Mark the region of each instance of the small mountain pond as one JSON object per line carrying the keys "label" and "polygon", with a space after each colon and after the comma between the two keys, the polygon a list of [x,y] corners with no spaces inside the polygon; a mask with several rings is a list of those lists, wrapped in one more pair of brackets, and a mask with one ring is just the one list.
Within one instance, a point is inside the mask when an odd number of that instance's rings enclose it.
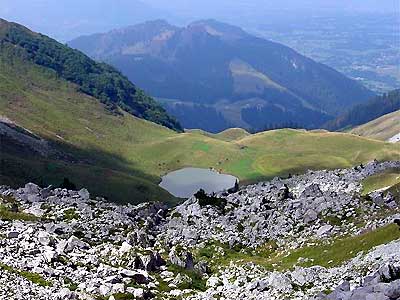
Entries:
{"label": "small mountain pond", "polygon": [[179,170],[171,172],[162,177],[162,181],[159,185],[176,197],[183,198],[189,198],[200,189],[204,190],[208,193],[218,192],[229,189],[234,187],[237,178],[231,175],[221,174],[211,169],[193,168],[184,168]]}

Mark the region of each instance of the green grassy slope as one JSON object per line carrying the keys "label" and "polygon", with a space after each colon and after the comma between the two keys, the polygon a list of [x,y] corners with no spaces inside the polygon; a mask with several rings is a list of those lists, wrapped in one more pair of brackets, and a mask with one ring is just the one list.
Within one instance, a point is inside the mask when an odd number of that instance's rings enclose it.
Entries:
{"label": "green grassy slope", "polygon": [[41,158],[18,151],[15,147],[7,151],[5,145],[1,144],[0,184],[20,185],[32,180],[39,183],[58,185],[66,176],[80,187],[89,187],[93,193],[110,197],[118,201],[138,202],[148,200],[172,201],[173,197],[157,187],[158,178],[144,173],[131,164],[127,163],[121,155],[121,147],[132,147],[135,143],[151,140],[155,137],[174,134],[165,128],[137,118],[125,113],[121,116],[111,114],[98,100],[76,91],[75,86],[47,72],[42,68],[18,59],[0,56],[0,115],[5,116],[26,128],[53,142],[56,146],[76,158],[74,162],[48,158]]}
{"label": "green grassy slope", "polygon": [[371,176],[362,181],[363,188],[362,193],[364,195],[368,194],[373,191],[381,189],[389,188],[395,186],[396,184],[400,184],[400,169],[390,169],[385,171]]}
{"label": "green grassy slope", "polygon": [[122,109],[136,116],[165,126],[178,131],[182,131],[180,124],[173,118],[169,116],[166,112],[155,100],[148,96],[114,68],[106,64],[98,63],[76,50],[70,48],[46,36],[33,32],[26,28],[18,24],[8,22],[0,18],[0,42],[1,52],[13,56],[19,56],[25,60],[44,67],[58,76],[79,86],[79,90],[88,95],[94,96],[101,102],[106,104],[108,109],[114,113],[118,113],[118,109]]}
{"label": "green grassy slope", "polygon": [[[342,236],[331,239],[329,243],[322,241],[313,241],[314,246],[306,246],[292,250],[278,251],[274,242],[270,242],[260,247],[254,251],[244,251],[230,248],[228,245],[215,242],[207,244],[195,254],[197,258],[208,261],[209,265],[212,269],[227,265],[233,262],[241,264],[252,263],[262,266],[268,269],[282,271],[291,270],[297,266],[305,267],[309,267],[317,265],[329,268],[339,266],[343,263],[355,257],[361,252],[365,253],[377,246],[391,242],[400,238],[400,232],[398,226],[393,223],[355,236]],[[215,250],[216,246],[221,247],[224,251],[222,256]],[[304,258],[303,262],[299,262],[299,258]]]}
{"label": "green grassy slope", "polygon": [[0,51],[0,116],[6,117],[19,125],[52,142],[55,146],[75,159],[43,158],[1,145],[0,158],[0,184],[20,185],[32,181],[43,184],[59,184],[65,176],[80,187],[87,187],[95,194],[104,195],[115,201],[139,202],[153,200],[158,200],[173,203],[176,199],[158,187],[160,176],[166,173],[186,166],[205,167],[213,167],[223,172],[234,174],[244,182],[252,182],[290,173],[302,172],[308,169],[347,167],[374,159],[384,160],[400,158],[400,149],[394,145],[343,133],[311,132],[292,130],[279,130],[250,135],[241,131],[231,130],[219,135],[209,135],[197,130],[180,134],[161,126],[135,117],[121,110],[119,115],[112,113],[98,100],[81,92],[76,85],[63,79],[47,69],[6,51]]}
{"label": "green grassy slope", "polygon": [[383,116],[379,118],[357,127],[351,130],[351,133],[358,135],[372,138],[380,140],[387,140],[396,135],[400,133],[400,110],[391,113]]}
{"label": "green grassy slope", "polygon": [[219,139],[226,141],[230,141],[239,140],[250,135],[247,131],[241,128],[231,128],[229,129],[228,129],[215,135],[214,136]]}
{"label": "green grassy slope", "polygon": [[[399,159],[400,150],[393,145],[342,133],[310,132],[291,130],[271,131],[248,136],[234,141],[225,141],[197,132],[179,134],[160,126],[134,117],[124,112],[121,116],[111,114],[95,99],[78,92],[75,86],[47,72],[43,68],[23,61],[18,58],[2,57],[0,63],[0,108],[1,114],[47,139],[52,140],[77,156],[90,157],[93,162],[89,162],[91,169],[80,165],[70,164],[62,170],[75,181],[84,184],[93,190],[102,192],[106,189],[109,196],[120,194],[118,198],[132,198],[140,200],[168,198],[163,192],[156,187],[160,176],[168,172],[185,166],[212,167],[237,176],[244,181],[249,182],[289,173],[301,172],[308,169],[347,167],[374,159]],[[19,180],[23,182],[26,178],[40,178],[47,183],[55,176],[59,180],[63,175],[59,171],[57,176],[43,169],[47,175],[43,177],[39,174],[19,176]],[[36,166],[37,162],[30,162],[30,168],[40,173],[41,168]],[[132,188],[121,189],[121,186],[129,186],[145,192],[132,193]]]}
{"label": "green grassy slope", "polygon": [[[59,78],[40,67],[17,58],[0,57],[0,108],[1,114],[47,139],[56,143],[65,150],[84,160],[90,156],[89,163],[70,164],[63,162],[40,162],[27,159],[8,157],[8,169],[20,170],[29,169],[26,173],[20,171],[16,173],[19,185],[29,178],[39,178],[46,183],[60,181],[64,175],[81,184],[106,195],[133,201],[152,200],[167,200],[171,198],[156,186],[160,176],[168,172],[185,166],[214,167],[224,172],[231,173],[248,182],[294,172],[301,172],[307,169],[345,167],[375,159],[395,159],[399,157],[400,150],[392,145],[342,133],[310,132],[291,130],[270,131],[227,141],[196,131],[179,134],[158,125],[134,117],[126,113],[119,115],[112,114],[95,99],[78,92],[75,86]],[[226,133],[221,135],[226,140]],[[25,164],[30,168],[22,168]]]}

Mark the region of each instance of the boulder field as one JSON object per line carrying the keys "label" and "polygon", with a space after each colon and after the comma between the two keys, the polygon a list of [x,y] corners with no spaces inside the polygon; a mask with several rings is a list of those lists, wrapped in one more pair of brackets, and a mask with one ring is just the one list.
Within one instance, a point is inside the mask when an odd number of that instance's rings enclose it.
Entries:
{"label": "boulder field", "polygon": [[400,161],[374,162],[348,169],[311,171],[303,175],[281,178],[211,195],[200,193],[171,209],[160,203],[145,203],[138,205],[118,205],[98,197],[94,199],[86,189],[75,191],[51,187],[43,188],[29,182],[22,188],[0,187],[0,299],[21,299],[188,299],[192,300],[209,299],[245,299],[382,300],[400,299],[400,226],[400,197],[392,189],[375,191],[362,196],[362,180],[385,170],[400,169]]}

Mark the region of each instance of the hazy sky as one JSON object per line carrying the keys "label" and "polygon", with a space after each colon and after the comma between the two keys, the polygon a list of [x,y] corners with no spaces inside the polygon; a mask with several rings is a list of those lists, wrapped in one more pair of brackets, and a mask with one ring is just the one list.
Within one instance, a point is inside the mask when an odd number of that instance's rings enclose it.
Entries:
{"label": "hazy sky", "polygon": [[196,19],[213,18],[243,26],[250,22],[254,25],[269,20],[275,20],[281,22],[288,20],[293,21],[293,16],[300,17],[306,17],[316,15],[342,14],[368,12],[377,13],[399,12],[399,0],[249,0],[0,0],[0,17],[21,23],[35,30],[52,36],[62,41],[66,41],[80,35],[101,32],[154,19],[165,19],[177,25],[183,25]]}
{"label": "hazy sky", "polygon": [[242,9],[255,11],[258,9],[266,9],[296,11],[342,11],[352,11],[357,12],[361,11],[380,12],[387,12],[394,11],[399,9],[399,0],[168,0],[141,0],[144,2],[163,9],[179,11],[186,11],[187,13],[206,12],[211,13],[216,7],[220,11],[224,9],[229,10]]}

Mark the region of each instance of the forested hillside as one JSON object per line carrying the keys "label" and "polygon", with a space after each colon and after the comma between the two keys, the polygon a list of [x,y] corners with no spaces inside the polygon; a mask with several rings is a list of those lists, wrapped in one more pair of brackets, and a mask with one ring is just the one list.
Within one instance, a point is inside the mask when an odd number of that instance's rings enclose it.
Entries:
{"label": "forested hillside", "polygon": [[78,85],[80,91],[88,95],[95,97],[103,102],[114,113],[118,113],[118,107],[138,117],[146,119],[178,131],[182,130],[178,122],[169,116],[161,106],[112,67],[102,63],[97,63],[82,53],[61,44],[56,41],[37,33],[32,32],[23,26],[0,19],[0,44],[2,53],[12,55],[17,55],[34,63],[49,69],[54,72],[60,77],[65,79]]}
{"label": "forested hillside", "polygon": [[332,130],[336,130],[343,129],[348,127],[352,127],[366,123],[382,116],[400,109],[400,89],[375,97],[366,103],[357,105],[345,113],[334,120],[327,123],[325,128]]}

